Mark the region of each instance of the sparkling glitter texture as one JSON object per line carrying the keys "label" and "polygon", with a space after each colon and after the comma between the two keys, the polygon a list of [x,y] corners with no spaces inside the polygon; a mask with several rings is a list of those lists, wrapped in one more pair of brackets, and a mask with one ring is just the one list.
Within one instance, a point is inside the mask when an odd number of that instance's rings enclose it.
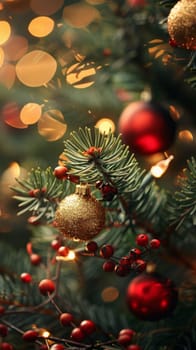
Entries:
{"label": "sparkling glitter texture", "polygon": [[75,239],[83,241],[88,241],[95,237],[101,230],[104,226],[105,222],[105,209],[98,200],[91,196],[89,188],[87,185],[77,185],[75,193],[64,198],[60,203],[55,215],[55,222],[57,227],[64,236],[68,238]]}
{"label": "sparkling glitter texture", "polygon": [[196,49],[196,0],[180,0],[171,10],[168,17],[168,31],[171,38],[177,46],[187,49],[194,50]]}

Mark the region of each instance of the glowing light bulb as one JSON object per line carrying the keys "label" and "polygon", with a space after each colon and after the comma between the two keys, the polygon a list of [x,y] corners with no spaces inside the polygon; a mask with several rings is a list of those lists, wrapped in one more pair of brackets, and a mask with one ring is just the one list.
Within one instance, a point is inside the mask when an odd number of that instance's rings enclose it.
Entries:
{"label": "glowing light bulb", "polygon": [[171,154],[168,158],[160,161],[155,165],[151,167],[150,171],[153,177],[154,176],[156,178],[160,178],[167,170],[171,161],[174,159],[174,156],[172,155]]}
{"label": "glowing light bulb", "polygon": [[73,261],[75,259],[76,255],[74,251],[72,250],[70,250],[67,256],[63,257],[65,256],[56,256],[56,260],[59,261],[59,260],[64,261]]}

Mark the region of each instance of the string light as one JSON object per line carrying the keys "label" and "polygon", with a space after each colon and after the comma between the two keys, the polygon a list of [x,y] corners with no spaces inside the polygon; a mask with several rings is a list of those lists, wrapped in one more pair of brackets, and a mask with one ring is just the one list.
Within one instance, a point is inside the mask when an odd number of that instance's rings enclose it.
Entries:
{"label": "string light", "polygon": [[151,173],[153,177],[158,178],[160,178],[167,170],[171,161],[175,158],[174,157],[173,155],[170,155],[168,158],[160,161],[155,165],[151,167],[150,172]]}
{"label": "string light", "polygon": [[76,255],[74,251],[72,250],[70,250],[68,254],[66,255],[68,256],[63,257],[65,256],[57,256],[56,259],[58,261],[73,261],[75,259]]}

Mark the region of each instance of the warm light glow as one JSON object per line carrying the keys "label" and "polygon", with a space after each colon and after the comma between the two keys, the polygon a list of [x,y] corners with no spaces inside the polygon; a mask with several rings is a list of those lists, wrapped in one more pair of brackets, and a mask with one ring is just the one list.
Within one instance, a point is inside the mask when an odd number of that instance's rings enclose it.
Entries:
{"label": "warm light glow", "polygon": [[20,112],[20,118],[23,123],[29,125],[36,123],[40,118],[41,117],[42,109],[40,105],[36,103],[26,103],[28,104],[24,105]]}
{"label": "warm light glow", "polygon": [[67,261],[73,261],[75,259],[76,255],[74,251],[73,250],[69,250],[69,251],[68,255],[64,257],[65,256],[56,256],[56,260],[60,261],[58,260]]}
{"label": "warm light glow", "polygon": [[53,77],[56,71],[57,67],[57,63],[54,57],[44,51],[40,50],[35,50],[28,53],[20,59],[16,65],[16,74],[19,80],[25,85],[32,87],[38,87],[43,85],[49,82]]}
{"label": "warm light glow", "polygon": [[1,47],[0,50],[0,67],[3,65],[4,61],[4,56],[5,58],[4,51]]}
{"label": "warm light glow", "polygon": [[117,288],[115,287],[108,287],[106,288],[102,291],[101,296],[104,302],[112,302],[116,300],[119,296],[119,292]]}
{"label": "warm light glow", "polygon": [[39,333],[39,335],[43,337],[44,338],[48,338],[50,336],[50,332],[45,329],[41,329]]}
{"label": "warm light glow", "polygon": [[30,5],[32,10],[36,13],[40,15],[43,15],[48,16],[53,14],[56,12],[63,6],[64,0],[49,0],[45,1],[35,0],[31,0]]}
{"label": "warm light glow", "polygon": [[193,137],[192,133],[188,130],[183,130],[179,132],[178,137],[181,141],[186,142],[188,143],[193,141],[194,138]]}
{"label": "warm light glow", "polygon": [[1,20],[0,23],[0,45],[4,44],[9,38],[11,34],[11,29],[10,24],[6,21]]}
{"label": "warm light glow", "polygon": [[9,39],[4,46],[4,48],[6,60],[12,61],[16,61],[20,59],[21,57],[25,55],[28,49],[28,40],[23,36],[16,35],[12,35]]}
{"label": "warm light glow", "polygon": [[48,110],[41,116],[38,122],[38,133],[47,139],[47,141],[55,141],[61,138],[65,133],[67,129],[67,125],[64,121],[64,117],[60,110]]}
{"label": "warm light glow", "polygon": [[90,23],[101,18],[100,14],[98,10],[94,7],[84,3],[76,3],[78,4],[68,5],[70,6],[65,6],[63,12],[63,17],[65,21],[66,22],[71,26],[72,26],[76,28],[83,28],[87,27]]}
{"label": "warm light glow", "polygon": [[159,161],[156,165],[152,166],[150,170],[151,174],[156,178],[160,178],[167,170],[171,161],[175,158],[174,157],[173,155],[170,155],[167,159]]}
{"label": "warm light glow", "polygon": [[110,131],[111,132],[113,133],[115,130],[115,125],[113,121],[111,119],[107,118],[103,118],[99,120],[98,121],[95,126],[95,127],[99,129],[100,133],[108,135]]}
{"label": "warm light glow", "polygon": [[15,68],[14,65],[8,63],[3,65],[0,70],[0,83],[6,87],[8,89],[10,89],[13,85],[15,81],[16,76],[15,72]]}
{"label": "warm light glow", "polygon": [[[90,87],[93,83],[94,85],[94,80],[92,80],[93,77],[96,73],[96,71],[94,67],[88,67],[88,65],[81,65],[80,63],[76,63],[67,69],[66,75],[66,79],[67,83],[71,85],[76,88],[81,88],[79,89]],[[88,77],[88,82],[87,80]]]}
{"label": "warm light glow", "polygon": [[36,37],[44,37],[48,35],[53,31],[54,27],[54,21],[49,17],[44,16],[40,16],[35,18],[29,23],[28,29],[31,34]]}
{"label": "warm light glow", "polygon": [[27,128],[27,125],[23,123],[22,122],[20,119],[20,109],[16,102],[10,102],[3,106],[1,113],[3,120],[6,124],[10,126],[18,129],[22,129]]}

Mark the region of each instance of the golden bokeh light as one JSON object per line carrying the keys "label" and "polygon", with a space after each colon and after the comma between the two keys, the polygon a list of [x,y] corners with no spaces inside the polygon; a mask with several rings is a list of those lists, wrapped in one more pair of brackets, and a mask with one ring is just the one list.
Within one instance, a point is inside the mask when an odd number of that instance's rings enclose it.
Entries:
{"label": "golden bokeh light", "polygon": [[9,102],[2,108],[1,113],[2,116],[5,123],[6,124],[10,126],[18,129],[22,129],[27,128],[27,124],[26,126],[20,119],[20,109],[16,102]]}
{"label": "golden bokeh light", "polygon": [[16,61],[20,59],[23,55],[25,55],[28,49],[28,41],[24,36],[14,35],[12,36],[11,36],[4,46],[4,48],[6,60],[11,61]]}
{"label": "golden bokeh light", "polygon": [[64,4],[64,0],[49,0],[45,1],[35,0],[31,0],[30,5],[31,9],[37,14],[41,15],[45,15],[48,16],[53,14],[59,10],[63,5]]}
{"label": "golden bokeh light", "polygon": [[178,135],[179,140],[184,142],[188,143],[192,142],[194,138],[193,139],[193,134],[188,130],[183,130],[179,132]]}
{"label": "golden bokeh light", "polygon": [[63,17],[66,23],[73,27],[78,28],[85,28],[91,23],[96,20],[99,20],[101,17],[99,11],[94,7],[84,3],[76,3],[78,4],[74,4],[67,6],[65,6],[63,12]]}
{"label": "golden bokeh light", "polygon": [[44,16],[40,16],[31,20],[31,21],[29,24],[28,29],[31,34],[32,35],[36,37],[44,37],[48,35],[53,31],[54,27],[54,21],[50,17]]}
{"label": "golden bokeh light", "polygon": [[119,292],[117,288],[110,286],[112,287],[108,287],[103,290],[101,294],[102,300],[105,302],[112,302],[116,300],[119,296]]}
{"label": "golden bokeh light", "polygon": [[0,70],[0,83],[8,89],[10,89],[13,85],[15,81],[16,75],[15,70],[15,66],[11,64],[8,63],[3,65]]}
{"label": "golden bokeh light", "polygon": [[53,77],[56,71],[57,67],[57,63],[54,57],[44,51],[40,50],[33,50],[21,58],[16,65],[16,74],[19,80],[25,85],[32,87],[38,87],[43,85],[49,82]]}
{"label": "golden bokeh light", "polygon": [[4,55],[4,51],[0,46],[0,67],[3,65],[4,61],[5,53]]}
{"label": "golden bokeh light", "polygon": [[28,104],[24,105],[20,112],[20,118],[23,123],[29,125],[34,124],[40,119],[42,112],[42,108],[39,104],[35,103],[26,103]]}
{"label": "golden bokeh light", "polygon": [[76,63],[67,69],[66,74],[66,79],[67,83],[71,85],[75,88],[81,89],[89,87],[94,84],[93,76],[96,74],[96,69],[93,67],[88,67],[88,65],[81,65],[80,63]]}
{"label": "golden bokeh light", "polygon": [[38,131],[40,135],[44,137],[48,141],[56,141],[63,137],[67,129],[67,125],[64,121],[64,117],[60,110],[53,109],[45,112],[40,118],[38,122]]}
{"label": "golden bokeh light", "polygon": [[172,105],[169,106],[169,111],[171,115],[171,117],[175,120],[181,119],[180,118],[180,113],[176,107]]}
{"label": "golden bokeh light", "polygon": [[10,24],[6,21],[2,20],[0,20],[0,45],[4,44],[9,38],[11,34],[11,28]]}
{"label": "golden bokeh light", "polygon": [[103,118],[99,120],[98,120],[95,126],[95,127],[99,129],[100,133],[108,135],[110,131],[111,132],[113,133],[115,130],[115,124],[112,119],[107,118]]}

